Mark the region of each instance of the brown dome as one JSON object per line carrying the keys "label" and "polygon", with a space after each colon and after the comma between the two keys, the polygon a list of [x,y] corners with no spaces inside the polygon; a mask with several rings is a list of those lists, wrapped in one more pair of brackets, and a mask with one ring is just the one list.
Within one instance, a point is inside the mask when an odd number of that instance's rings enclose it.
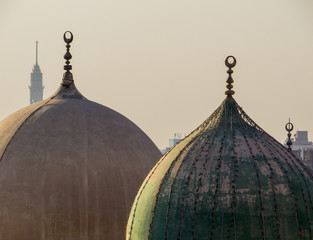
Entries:
{"label": "brown dome", "polygon": [[64,239],[68,240],[123,239],[127,218],[131,205],[139,186],[150,169],[161,156],[160,152],[147,135],[128,119],[111,109],[86,99],[78,91],[73,82],[68,82],[65,75],[63,84],[53,96],[45,100],[21,109],[4,120],[0,124],[0,238],[8,240],[35,240],[40,239],[59,240]]}

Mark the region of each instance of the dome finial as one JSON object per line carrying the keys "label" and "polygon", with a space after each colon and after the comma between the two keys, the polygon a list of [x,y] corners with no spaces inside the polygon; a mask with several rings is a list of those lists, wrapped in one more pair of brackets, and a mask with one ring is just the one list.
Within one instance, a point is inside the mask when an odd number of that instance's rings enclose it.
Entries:
{"label": "dome finial", "polygon": [[[65,43],[67,43],[66,48],[67,48],[67,52],[65,53],[64,58],[66,61],[66,65],[64,65],[64,70],[66,70],[66,71],[63,76],[63,80],[62,85],[67,86],[67,87],[71,85],[74,82],[72,73],[69,71],[72,70],[72,66],[70,64],[70,60],[72,57],[71,53],[69,51],[71,46],[70,45],[70,44],[73,40],[73,35],[70,31],[66,31],[63,36]],[[69,34],[69,37],[66,36]]]}
{"label": "dome finial", "polygon": [[234,82],[231,75],[232,75],[233,71],[232,68],[236,65],[236,61],[235,57],[231,56],[228,56],[225,61],[225,65],[229,68],[227,72],[229,74],[228,78],[226,82],[228,83],[226,87],[227,87],[228,90],[226,91],[225,92],[226,95],[230,97],[235,93],[232,89],[233,87],[232,83]]}
{"label": "dome finial", "polygon": [[290,133],[293,129],[294,126],[293,125],[290,121],[290,117],[289,120],[289,121],[285,126],[285,128],[288,133],[288,135],[287,133],[288,139],[287,143],[286,143],[288,147],[288,151],[291,151],[291,147],[292,143],[291,138],[291,133]]}

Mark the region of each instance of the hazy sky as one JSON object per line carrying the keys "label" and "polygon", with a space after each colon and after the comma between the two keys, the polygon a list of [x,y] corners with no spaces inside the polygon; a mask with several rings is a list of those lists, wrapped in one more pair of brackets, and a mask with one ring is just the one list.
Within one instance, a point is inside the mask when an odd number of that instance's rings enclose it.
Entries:
{"label": "hazy sky", "polygon": [[107,106],[123,114],[134,122],[162,149],[168,144],[168,139],[176,132],[188,133],[204,121],[223,101],[227,75],[224,60],[227,55],[234,55],[237,59],[237,65],[234,69],[234,97],[252,119],[278,140],[282,142],[286,137],[284,126],[290,116],[296,130],[309,130],[309,138],[313,137],[313,1],[309,0],[157,0],[90,0],[86,1],[76,0],[0,0],[0,79],[1,83],[0,96],[0,120],[29,103],[29,88],[30,75],[35,59],[35,41],[39,40],[39,62],[43,75],[45,88],[44,97],[49,97],[59,86],[63,72],[65,45],[62,34],[68,29],[75,35],[71,50],[74,79],[77,87],[87,98]]}

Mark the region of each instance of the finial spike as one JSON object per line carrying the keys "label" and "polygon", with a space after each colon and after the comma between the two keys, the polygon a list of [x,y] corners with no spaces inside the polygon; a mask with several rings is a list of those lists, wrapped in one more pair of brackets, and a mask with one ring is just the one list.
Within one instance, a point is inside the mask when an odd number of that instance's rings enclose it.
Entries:
{"label": "finial spike", "polygon": [[232,68],[235,67],[236,63],[236,58],[232,56],[228,56],[225,60],[225,64],[229,69],[227,71],[228,75],[229,74],[228,78],[226,82],[227,82],[227,86],[226,86],[228,90],[224,93],[229,97],[230,97],[236,92],[232,90],[233,86],[232,83],[234,82],[232,78],[232,74],[233,72]]}
{"label": "finial spike", "polygon": [[[70,59],[72,59],[72,56],[69,50],[70,50],[70,44],[73,40],[73,35],[70,31],[66,31],[63,36],[65,43],[67,43],[66,47],[67,49],[65,54],[64,57],[66,65],[64,65],[64,70],[66,70],[66,71],[63,76],[63,80],[62,85],[68,87],[74,82],[72,73],[69,71],[72,70],[72,65],[70,65]],[[66,36],[69,34],[69,37]]]}
{"label": "finial spike", "polygon": [[38,41],[36,41],[36,67],[38,64]]}
{"label": "finial spike", "polygon": [[288,140],[286,144],[287,144],[288,148],[288,151],[291,151],[291,147],[292,143],[291,138],[291,131],[292,131],[294,127],[292,123],[291,124],[290,119],[289,117],[289,121],[285,126],[285,128],[288,133],[287,136],[288,136]]}

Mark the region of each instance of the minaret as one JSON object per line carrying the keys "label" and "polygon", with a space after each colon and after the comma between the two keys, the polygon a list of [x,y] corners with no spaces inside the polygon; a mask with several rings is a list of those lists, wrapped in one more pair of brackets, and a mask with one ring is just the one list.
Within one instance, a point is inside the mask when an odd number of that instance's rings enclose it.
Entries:
{"label": "minaret", "polygon": [[38,41],[36,41],[36,63],[31,74],[31,83],[29,87],[30,91],[30,104],[32,104],[36,102],[44,100],[43,99],[43,91],[44,87],[42,83],[42,73],[38,64]]}

